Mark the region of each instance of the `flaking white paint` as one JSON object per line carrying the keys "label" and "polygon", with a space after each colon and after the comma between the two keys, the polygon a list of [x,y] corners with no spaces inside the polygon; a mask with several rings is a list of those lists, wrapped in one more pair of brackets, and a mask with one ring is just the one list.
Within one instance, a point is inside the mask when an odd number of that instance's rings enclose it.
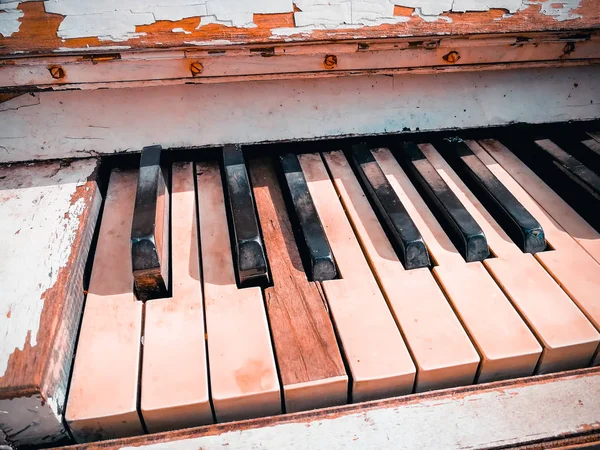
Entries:
{"label": "flaking white paint", "polygon": [[17,8],[20,2],[16,1],[12,1],[10,2],[0,2],[0,34],[4,37],[9,37],[18,32],[20,28],[21,23],[19,19],[25,14]]}
{"label": "flaking white paint", "polygon": [[45,301],[43,294],[56,283],[60,269],[66,265],[79,225],[79,218],[83,211],[85,204],[82,198],[71,204],[71,198],[78,186],[84,183],[95,167],[95,163],[81,159],[65,167],[54,163],[33,168],[26,166],[0,168],[0,241],[2,245],[0,263],[0,279],[2,283],[0,290],[0,378],[5,374],[11,355],[18,350],[22,350],[27,343],[32,346],[37,345],[40,320]]}

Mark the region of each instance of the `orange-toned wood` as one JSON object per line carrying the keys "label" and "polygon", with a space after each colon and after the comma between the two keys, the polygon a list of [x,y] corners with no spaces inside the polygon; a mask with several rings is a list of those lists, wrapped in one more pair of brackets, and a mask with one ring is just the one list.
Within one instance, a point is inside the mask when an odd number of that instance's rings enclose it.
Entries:
{"label": "orange-toned wood", "polygon": [[[471,147],[480,159],[538,221],[543,227],[547,241],[554,249],[534,255],[571,298],[581,309],[598,330],[600,330],[600,302],[598,301],[600,289],[600,266],[581,245],[581,241],[595,245],[596,241],[590,228],[583,226],[584,222],[557,196],[553,192],[537,182],[536,178],[531,178],[526,168],[506,147],[494,140],[479,141],[482,147]],[[515,179],[519,179],[526,186],[537,186],[539,190],[527,192]],[[569,226],[572,231],[572,236],[556,221],[557,216],[565,226]],[[600,358],[596,357],[597,363]]]}
{"label": "orange-toned wood", "polygon": [[347,402],[348,380],[326,305],[324,295],[318,283],[307,280],[303,267],[274,167],[270,159],[262,158],[248,162],[255,200],[269,262],[273,285],[264,291],[266,303],[281,381],[286,412],[293,412],[343,404]]}
{"label": "orange-toned wood", "polygon": [[365,254],[408,345],[417,367],[417,372],[415,388],[416,392],[470,384],[474,381],[480,359],[470,340],[429,270],[425,268],[407,271],[400,262],[343,153],[338,151],[323,154],[326,163],[337,191]]}
{"label": "orange-toned wood", "polygon": [[[26,54],[50,53],[61,48],[77,48],[92,53],[95,47],[107,52],[106,47],[129,47],[133,50],[148,48],[178,48],[191,46],[185,42],[200,42],[215,41],[222,46],[242,44],[270,45],[288,40],[301,42],[312,41],[354,39],[358,36],[370,39],[382,37],[454,35],[562,30],[587,30],[597,28],[600,21],[600,13],[594,0],[582,0],[578,7],[571,11],[571,20],[557,20],[552,15],[540,13],[541,4],[530,4],[508,17],[503,9],[491,9],[487,11],[459,13],[444,13],[439,20],[424,20],[413,13],[415,8],[396,8],[394,14],[406,17],[406,21],[393,24],[385,24],[377,26],[358,26],[357,29],[347,27],[301,30],[293,36],[273,35],[272,28],[294,28],[292,12],[280,14],[255,14],[253,20],[256,26],[252,28],[239,28],[216,24],[199,27],[201,16],[187,17],[178,21],[159,21],[149,25],[136,26],[136,36],[121,41],[100,40],[96,37],[62,39],[57,36],[58,28],[63,19],[62,15],[45,13],[43,2],[21,2],[17,8],[23,12],[19,31],[8,37],[0,37],[0,55],[10,55],[20,51]],[[187,32],[173,32],[173,29],[181,29]]]}
{"label": "orange-toned wood", "polygon": [[206,325],[212,400],[217,421],[221,422],[277,414],[281,413],[281,399],[277,373],[261,289],[257,287],[238,289],[235,279],[221,174],[218,163],[198,163],[197,168],[197,189],[202,265],[202,279],[204,286]]}
{"label": "orange-toned wood", "polygon": [[213,417],[209,398],[203,300],[200,278],[193,163],[175,163],[172,172],[171,240],[172,286],[172,298],[159,299],[146,302],[145,307],[143,360],[141,384],[141,412],[148,431],[153,432],[184,428],[212,423]]}
{"label": "orange-toned wood", "polygon": [[466,263],[458,252],[389,150],[380,149],[373,152],[379,164],[422,235],[427,246],[438,265],[434,267],[433,272],[478,349],[482,359],[479,371],[478,382],[482,382],[532,374],[542,350],[539,344],[526,325],[480,262]]}
{"label": "orange-toned wood", "polygon": [[[483,230],[489,245],[496,258],[489,258],[482,262],[532,329],[544,347],[537,369],[538,374],[583,367],[587,366],[595,353],[600,341],[600,335],[566,294],[544,269],[532,255],[522,253],[447,163],[430,144],[420,146],[424,154]],[[479,146],[475,141],[466,141],[470,147]]]}
{"label": "orange-toned wood", "polygon": [[356,402],[409,393],[413,390],[416,370],[406,346],[374,277],[345,213],[319,154],[303,154],[298,157],[311,195],[333,252],[341,279],[331,280],[322,283],[344,354],[352,376],[351,401]]}
{"label": "orange-toned wood", "polygon": [[0,412],[0,439],[5,436],[7,441],[15,446],[52,445],[68,435],[62,418],[80,320],[84,302],[83,275],[101,203],[101,196],[96,183],[97,160],[89,159],[70,162],[43,162],[0,166],[0,269]]}
{"label": "orange-toned wood", "polygon": [[114,170],[111,174],[83,317],[76,354],[65,418],[75,439],[79,442],[141,434],[143,430],[137,409],[140,344],[142,325],[142,303],[134,297],[130,250],[130,236],[137,181],[137,172]]}

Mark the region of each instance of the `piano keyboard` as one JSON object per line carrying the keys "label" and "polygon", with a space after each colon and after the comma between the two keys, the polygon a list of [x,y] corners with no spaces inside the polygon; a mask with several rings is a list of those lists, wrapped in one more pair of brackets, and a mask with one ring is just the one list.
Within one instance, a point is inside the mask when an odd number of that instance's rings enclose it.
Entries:
{"label": "piano keyboard", "polygon": [[[599,134],[590,134],[571,144],[576,150],[548,139],[528,142],[515,151],[492,139],[472,140],[451,139],[419,144],[395,141],[386,147],[358,143],[342,150],[334,142],[318,146],[318,151],[265,156],[245,152],[238,146],[225,146],[220,159],[167,163],[147,157],[157,174],[164,170],[167,189],[145,190],[139,170],[114,168],[110,175],[64,418],[77,442],[82,442],[294,412],[445,388],[600,365],[600,235],[596,224],[581,217],[600,200]],[[158,254],[139,283],[134,267],[141,267],[132,234],[132,224],[141,224],[151,252]],[[151,196],[150,211],[140,212],[140,195]],[[565,200],[573,193],[586,192],[574,204]]]}

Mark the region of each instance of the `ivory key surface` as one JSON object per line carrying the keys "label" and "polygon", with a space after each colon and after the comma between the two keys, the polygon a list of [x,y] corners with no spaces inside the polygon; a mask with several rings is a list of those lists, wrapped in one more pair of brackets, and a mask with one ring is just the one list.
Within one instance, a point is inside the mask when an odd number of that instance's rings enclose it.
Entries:
{"label": "ivory key surface", "polygon": [[406,270],[400,261],[343,153],[338,151],[323,154],[337,191],[365,254],[408,345],[417,367],[415,391],[420,392],[428,390],[471,384],[474,380],[480,359],[470,340],[428,268]]}
{"label": "ivory key surface", "polygon": [[202,425],[214,422],[209,398],[203,300],[200,276],[196,216],[196,198],[194,184],[193,163],[175,163],[172,172],[171,208],[172,236],[172,297],[148,301],[145,305],[144,343],[141,385],[141,410],[148,432],[156,432]]}
{"label": "ivory key surface", "polygon": [[[536,218],[542,225],[545,231],[547,240],[554,250],[535,254],[536,258],[579,307],[596,328],[600,331],[600,266],[592,255],[598,242],[586,224],[575,212],[566,206],[559,197],[539,183],[526,184],[531,188],[535,185],[540,190],[531,190],[529,194],[514,178],[518,178],[523,183],[532,179],[523,164],[513,164],[519,161],[508,157],[510,151],[496,140],[479,141],[482,147],[474,148],[476,154],[502,182]],[[596,354],[593,364],[600,364],[600,355]],[[568,225],[570,231],[566,231],[555,217],[559,218],[565,227]],[[584,251],[583,243],[588,247]]]}
{"label": "ivory key surface", "polygon": [[[537,369],[537,374],[584,367],[591,361],[600,341],[600,336],[584,315],[533,256],[522,252],[493,218],[450,166],[431,145],[425,144],[421,146],[423,152],[447,184],[455,193],[465,207],[483,229],[489,244],[496,257],[485,259],[483,263],[532,329],[544,347]],[[478,146],[475,141],[466,141],[469,147]]]}
{"label": "ivory key surface", "polygon": [[143,304],[134,297],[130,244],[130,237],[138,172],[114,170],[111,174],[83,317],[75,360],[65,418],[75,439],[79,442],[127,436],[144,433],[137,409],[138,385]]}
{"label": "ivory key surface", "polygon": [[433,272],[478,349],[482,359],[479,371],[478,382],[492,381],[505,378],[532,375],[542,350],[532,333],[480,262],[466,263],[443,230],[389,150],[380,148],[374,152],[376,159],[423,235],[425,242],[438,265],[433,268]]}
{"label": "ivory key surface", "polygon": [[415,378],[415,367],[405,344],[362,251],[319,154],[301,154],[299,158],[309,189],[333,252],[341,279],[331,280],[322,283],[346,360],[351,372],[353,382],[351,391],[352,401],[357,402],[404,394],[412,392]]}
{"label": "ivory key surface", "polygon": [[281,402],[278,378],[261,289],[257,287],[239,289],[236,284],[221,176],[219,165],[215,163],[197,163],[198,206],[200,227],[202,266],[202,278],[204,286],[208,350],[212,399],[216,417],[218,422],[281,414]]}

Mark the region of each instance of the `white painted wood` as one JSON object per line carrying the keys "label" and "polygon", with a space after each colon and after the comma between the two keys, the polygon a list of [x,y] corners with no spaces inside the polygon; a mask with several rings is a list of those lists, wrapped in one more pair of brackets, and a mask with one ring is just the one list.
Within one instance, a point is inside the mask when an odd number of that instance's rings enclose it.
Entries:
{"label": "white painted wood", "polygon": [[299,449],[314,448],[341,449],[473,449],[506,446],[551,438],[562,435],[597,430],[600,426],[600,410],[597,399],[600,394],[600,370],[586,376],[559,378],[555,380],[507,387],[490,388],[477,392],[454,394],[450,392],[430,399],[417,397],[394,405],[391,401],[377,407],[335,412],[313,421],[308,415],[286,423],[276,423],[256,428],[244,427],[219,434],[176,440],[149,445],[135,445],[124,449],[164,450],[229,449]]}
{"label": "white painted wood", "polygon": [[[58,298],[49,294],[57,283],[66,283],[58,274],[67,264],[73,272],[79,269],[72,259],[73,247],[82,230],[80,222],[86,213],[93,217],[92,210],[100,205],[84,198],[84,190],[93,189],[87,181],[97,167],[97,160],[87,159],[63,165],[57,162],[0,167],[0,420],[0,429],[12,444],[30,445],[56,442],[67,435],[62,422],[62,410],[64,406],[70,366],[76,331],[67,328],[77,323],[83,297],[78,301]],[[62,325],[60,330],[48,330],[47,308],[62,312]],[[47,345],[51,338],[57,354],[34,353]],[[29,364],[12,365],[10,359],[18,354]],[[51,309],[61,302],[65,304],[63,309]],[[42,373],[40,381],[33,379],[38,371]],[[51,371],[47,374],[42,371],[47,363]],[[36,393],[22,394],[23,387]],[[68,285],[64,296],[70,296]]]}
{"label": "white painted wood", "polygon": [[535,123],[600,118],[600,67],[585,67],[534,69],[495,72],[355,77],[232,83],[213,85],[189,85],[94,91],[46,92],[20,96],[0,104],[0,162],[72,157],[138,151],[145,145],[159,144],[166,148],[220,145],[226,143],[245,143],[393,132],[478,127],[523,122]]}
{"label": "white painted wood", "polygon": [[[361,42],[362,48],[356,42],[307,44],[294,46],[286,44],[275,45],[271,49],[233,48],[211,46],[211,49],[125,52],[98,59],[61,55],[11,59],[0,69],[0,87],[51,87],[56,90],[75,89],[96,89],[102,84],[112,87],[146,87],[149,83],[180,84],[184,82],[203,83],[217,83],[251,78],[262,79],[301,77],[337,77],[349,74],[397,73],[401,71],[416,70],[434,72],[463,70],[478,71],[492,67],[503,68],[543,63],[564,65],[600,59],[600,42],[594,39],[583,40],[546,33],[542,35],[512,36],[491,36],[475,38],[458,38],[450,36],[431,41],[416,41],[413,37],[374,42]],[[66,75],[62,78],[53,79],[48,67],[60,66]],[[324,66],[324,57],[328,54],[336,55],[337,63],[333,66]],[[190,70],[191,63],[202,63],[202,71],[194,76]],[[451,63],[445,59],[450,52],[456,53],[458,59]],[[573,50],[566,55],[564,51],[566,43],[573,43]]]}

